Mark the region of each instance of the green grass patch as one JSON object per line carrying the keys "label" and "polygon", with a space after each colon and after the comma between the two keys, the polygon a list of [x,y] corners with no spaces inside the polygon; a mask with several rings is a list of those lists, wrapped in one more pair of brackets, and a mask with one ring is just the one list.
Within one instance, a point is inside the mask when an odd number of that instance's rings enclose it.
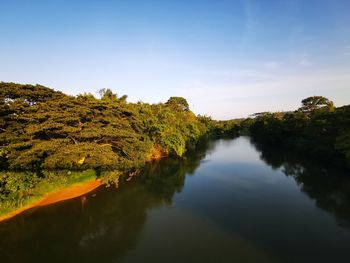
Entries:
{"label": "green grass patch", "polygon": [[97,178],[96,173],[92,168],[81,172],[61,171],[43,171],[43,177],[33,172],[0,172],[0,216],[4,215],[27,206],[41,199],[46,195],[77,184],[83,184]]}

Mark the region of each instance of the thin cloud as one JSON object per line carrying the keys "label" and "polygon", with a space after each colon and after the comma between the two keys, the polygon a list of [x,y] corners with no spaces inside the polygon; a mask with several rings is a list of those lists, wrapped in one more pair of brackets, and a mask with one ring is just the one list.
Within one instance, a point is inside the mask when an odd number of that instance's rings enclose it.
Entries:
{"label": "thin cloud", "polygon": [[221,77],[241,78],[269,78],[272,76],[271,75],[264,72],[252,69],[224,69],[222,70],[215,70],[211,72],[210,71],[211,75]]}
{"label": "thin cloud", "polygon": [[300,60],[298,64],[300,65],[298,66],[306,67],[312,65],[312,62],[310,60],[306,59],[301,59],[303,60]]}
{"label": "thin cloud", "polygon": [[345,85],[350,82],[350,75],[347,69],[340,71],[325,71],[309,72],[301,74],[276,75],[273,79],[265,82],[245,83],[234,81],[227,83],[198,81],[186,84],[178,90],[178,95],[186,97],[194,106],[193,110],[199,114],[212,114],[213,118],[223,119],[243,117],[258,111],[273,111],[292,110],[298,108],[301,100],[305,97],[315,95],[321,95],[329,97],[338,104],[342,105],[349,102],[345,100],[350,98],[350,91],[346,90]]}
{"label": "thin cloud", "polygon": [[281,64],[281,63],[274,61],[270,61],[264,64],[265,69],[266,68],[269,69],[276,69],[280,68]]}
{"label": "thin cloud", "polygon": [[256,18],[254,14],[253,5],[252,1],[250,0],[245,0],[244,3],[245,21],[245,28],[248,32],[254,30],[256,27]]}
{"label": "thin cloud", "polygon": [[350,56],[350,44],[349,46],[345,46],[343,50],[343,55],[346,56]]}

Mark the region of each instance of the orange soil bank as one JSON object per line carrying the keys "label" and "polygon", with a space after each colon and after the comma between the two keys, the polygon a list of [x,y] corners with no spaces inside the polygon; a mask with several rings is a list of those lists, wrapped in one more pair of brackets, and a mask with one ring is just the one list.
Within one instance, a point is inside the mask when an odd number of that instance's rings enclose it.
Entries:
{"label": "orange soil bank", "polygon": [[40,200],[19,209],[2,216],[0,216],[0,222],[4,220],[8,219],[17,215],[28,209],[40,206],[43,206],[51,204],[65,200],[74,198],[85,194],[95,189],[101,185],[101,181],[99,180],[91,180],[93,181],[89,181],[85,184],[78,184],[46,195]]}

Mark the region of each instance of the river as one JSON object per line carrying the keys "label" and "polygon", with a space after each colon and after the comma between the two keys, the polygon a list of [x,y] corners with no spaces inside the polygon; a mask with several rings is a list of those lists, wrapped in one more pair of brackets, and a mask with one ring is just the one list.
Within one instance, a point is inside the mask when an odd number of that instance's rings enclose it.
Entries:
{"label": "river", "polygon": [[84,196],[43,207],[34,208],[0,224],[0,262],[133,262],[350,262],[350,177],[346,172],[291,154],[280,148],[272,148],[252,142],[248,136],[234,139],[222,139],[204,143],[184,158],[168,158],[148,165],[141,174],[128,183],[125,179],[120,180],[118,189],[101,187]]}

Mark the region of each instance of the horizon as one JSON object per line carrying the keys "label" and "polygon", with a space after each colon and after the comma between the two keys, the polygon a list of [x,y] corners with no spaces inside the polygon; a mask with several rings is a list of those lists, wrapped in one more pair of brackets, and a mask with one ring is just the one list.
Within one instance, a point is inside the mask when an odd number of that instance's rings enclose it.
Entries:
{"label": "horizon", "polygon": [[300,107],[302,99],[315,95],[326,96],[338,106],[349,104],[350,90],[347,85],[350,81],[350,18],[348,14],[350,2],[346,1],[281,1],[181,1],[130,1],[126,2],[118,1],[52,1],[48,3],[44,1],[14,1],[1,3],[0,32],[3,38],[0,44],[2,62],[0,66],[0,81],[26,84],[39,84],[74,96],[88,91],[96,96],[99,89],[108,88],[120,96],[126,94],[130,102],[142,101],[149,103],[166,102],[172,95],[186,98],[194,114],[208,115],[221,120],[246,117],[257,112],[270,112],[295,110]]}

